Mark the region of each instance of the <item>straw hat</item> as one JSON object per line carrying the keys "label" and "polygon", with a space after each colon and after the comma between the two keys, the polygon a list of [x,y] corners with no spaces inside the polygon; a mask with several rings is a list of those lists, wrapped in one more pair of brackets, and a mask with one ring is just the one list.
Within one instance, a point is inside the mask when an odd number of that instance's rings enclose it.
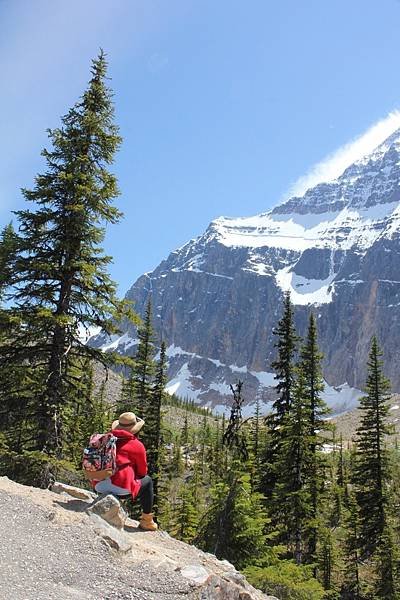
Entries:
{"label": "straw hat", "polygon": [[143,419],[141,419],[131,412],[125,412],[120,415],[118,419],[113,422],[111,428],[112,430],[120,428],[129,431],[133,434],[138,433],[145,423]]}

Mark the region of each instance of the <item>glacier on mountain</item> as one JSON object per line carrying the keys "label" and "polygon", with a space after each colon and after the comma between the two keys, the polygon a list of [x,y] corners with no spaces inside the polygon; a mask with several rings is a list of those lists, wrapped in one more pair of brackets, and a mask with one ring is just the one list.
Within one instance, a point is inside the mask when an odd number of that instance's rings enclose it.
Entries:
{"label": "glacier on mountain", "polygon": [[[140,277],[126,294],[141,315],[150,296],[156,309],[154,324],[157,335],[168,343],[169,375],[168,390],[211,407],[227,406],[230,385],[243,378],[247,404],[253,407],[257,397],[268,407],[275,397],[270,365],[275,355],[273,330],[281,313],[283,291],[290,290],[295,309],[296,326],[301,335],[306,330],[309,313],[313,310],[318,320],[320,345],[325,357],[323,366],[328,403],[337,411],[353,406],[365,382],[365,369],[371,336],[377,334],[384,351],[386,373],[392,380],[394,391],[400,390],[400,373],[398,367],[398,346],[400,342],[400,130],[397,130],[371,152],[350,165],[334,180],[317,184],[302,195],[292,197],[267,212],[251,217],[214,219],[203,234],[174,251],[153,271]],[[110,344],[123,354],[133,352],[136,333],[134,325],[123,324],[123,337],[106,342],[100,335],[96,343]]]}

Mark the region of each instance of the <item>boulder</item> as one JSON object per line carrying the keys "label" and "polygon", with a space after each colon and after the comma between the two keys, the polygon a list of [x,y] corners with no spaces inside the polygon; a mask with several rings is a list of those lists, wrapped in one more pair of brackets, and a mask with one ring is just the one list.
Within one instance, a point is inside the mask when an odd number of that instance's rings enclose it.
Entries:
{"label": "boulder", "polygon": [[102,497],[90,506],[86,511],[90,514],[96,514],[108,523],[118,529],[123,529],[127,516],[125,512],[122,508],[117,498],[110,494]]}
{"label": "boulder", "polygon": [[51,491],[60,494],[65,493],[69,495],[78,499],[89,501],[93,501],[96,497],[95,493],[73,486],[61,482],[55,481],[51,487]]}
{"label": "boulder", "polygon": [[257,590],[245,582],[240,581],[239,585],[233,581],[228,577],[220,577],[222,576],[212,574],[208,578],[200,590],[199,600],[259,600],[262,598],[265,600],[278,600],[276,597],[268,596]]}
{"label": "boulder", "polygon": [[111,526],[100,517],[98,515],[91,513],[90,518],[94,525],[95,531],[110,547],[124,554],[125,554],[131,550],[132,546],[127,535]]}

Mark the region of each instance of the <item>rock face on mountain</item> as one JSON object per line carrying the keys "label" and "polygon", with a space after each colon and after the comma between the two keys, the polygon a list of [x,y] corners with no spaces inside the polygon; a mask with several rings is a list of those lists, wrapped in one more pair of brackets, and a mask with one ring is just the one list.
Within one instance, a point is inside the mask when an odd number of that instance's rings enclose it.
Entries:
{"label": "rock face on mountain", "polygon": [[[248,218],[219,218],[212,222],[204,234],[175,251],[152,272],[144,275],[137,280],[127,294],[140,314],[151,296],[156,333],[168,343],[170,390],[212,406],[225,404],[230,396],[229,384],[243,379],[246,399],[251,405],[258,396],[265,403],[272,399],[274,381],[270,366],[274,353],[272,330],[280,316],[283,292],[290,289],[296,312],[295,319],[300,334],[305,332],[309,311],[313,310],[318,320],[320,345],[324,355],[324,375],[327,383],[326,398],[337,412],[353,404],[365,380],[365,365],[372,335],[376,334],[384,350],[385,368],[395,391],[400,391],[400,378],[398,346],[400,342],[400,129],[372,152],[346,169],[335,181],[320,184],[310,189],[301,197],[294,197],[264,214]],[[116,347],[121,353],[132,352],[135,345],[135,331],[125,324],[121,337],[109,341],[98,336],[96,343]]]}

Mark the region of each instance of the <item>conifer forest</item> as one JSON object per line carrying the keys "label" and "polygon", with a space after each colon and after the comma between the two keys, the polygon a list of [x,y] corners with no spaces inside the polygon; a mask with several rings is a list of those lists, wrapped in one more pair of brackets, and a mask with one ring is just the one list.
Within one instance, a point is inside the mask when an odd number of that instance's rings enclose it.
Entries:
{"label": "conifer forest", "polygon": [[[400,599],[400,490],[399,486],[400,452],[388,419],[390,391],[379,339],[372,336],[367,366],[367,377],[359,407],[360,423],[351,441],[337,435],[324,400],[323,356],[319,348],[317,320],[310,308],[307,331],[296,331],[293,306],[289,292],[284,295],[279,309],[280,317],[273,332],[275,357],[272,367],[276,381],[275,400],[269,413],[264,414],[258,402],[254,416],[245,419],[241,413],[247,389],[239,379],[232,387],[230,415],[221,417],[185,398],[167,394],[167,340],[158,340],[154,332],[151,295],[141,318],[130,303],[117,297],[117,288],[107,271],[112,258],[102,250],[106,227],[116,226],[123,216],[113,204],[120,191],[111,166],[122,139],[114,119],[112,93],[108,86],[106,57],[102,51],[93,62],[88,86],[76,104],[62,118],[59,127],[48,131],[48,148],[42,151],[46,169],[37,175],[31,188],[22,190],[27,207],[14,213],[0,238],[0,474],[30,485],[46,487],[56,478],[85,487],[81,470],[82,450],[93,432],[105,432],[121,412],[132,411],[147,422],[140,436],[147,449],[149,472],[155,483],[155,514],[160,527],[177,538],[231,562],[257,587],[284,600],[391,600]],[[84,343],[82,333],[95,327],[112,336],[127,319],[137,327],[138,346],[134,356],[128,357]],[[104,381],[97,377],[98,372],[115,372],[122,381],[117,398],[109,399]],[[130,504],[128,509],[134,516],[138,506]]]}

